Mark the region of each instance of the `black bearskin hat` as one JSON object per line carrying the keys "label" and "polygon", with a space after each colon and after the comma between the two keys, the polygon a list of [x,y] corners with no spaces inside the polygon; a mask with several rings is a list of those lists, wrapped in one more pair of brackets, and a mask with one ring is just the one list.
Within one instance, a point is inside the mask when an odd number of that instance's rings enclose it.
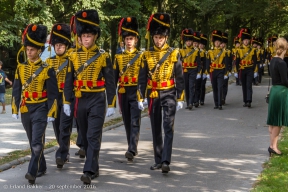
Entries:
{"label": "black bearskin hat", "polygon": [[258,39],[258,43],[257,41],[258,45],[262,46],[263,45],[263,41],[264,41],[262,37],[259,37]]}
{"label": "black bearskin hat", "polygon": [[60,43],[64,44],[69,47],[71,46],[71,38],[70,27],[68,25],[64,24],[55,24],[52,28],[50,38],[50,45],[51,43],[54,47],[56,45],[54,44]]}
{"label": "black bearskin hat", "polygon": [[124,40],[126,36],[132,36],[139,37],[138,27],[138,23],[136,18],[134,17],[125,17],[127,18],[122,18],[119,24],[118,30],[118,34],[120,38],[121,37],[121,35]]}
{"label": "black bearskin hat", "polygon": [[92,10],[85,10],[77,12],[75,15],[76,30],[77,34],[80,37],[82,34],[87,33],[98,34],[98,38],[100,37],[101,31],[99,25],[100,20],[99,19],[98,13],[96,10],[90,9]]}
{"label": "black bearskin hat", "polygon": [[217,40],[222,42],[222,32],[218,30],[214,30],[212,33],[211,38],[213,43],[214,42]]}
{"label": "black bearskin hat", "polygon": [[31,24],[27,26],[22,35],[22,40],[25,47],[28,46],[34,47],[38,49],[42,49],[42,52],[45,48],[45,44],[47,36],[47,27],[43,25],[42,25]]}
{"label": "black bearskin hat", "polygon": [[228,42],[228,33],[224,32],[222,34],[222,42],[227,44]]}
{"label": "black bearskin hat", "polygon": [[155,13],[155,14],[150,16],[147,27],[147,29],[150,33],[151,36],[156,35],[160,35],[169,36],[170,32],[170,15],[165,13]]}
{"label": "black bearskin hat", "polygon": [[245,39],[249,39],[250,41],[251,37],[251,33],[249,28],[242,28],[240,31],[239,35],[238,36],[241,40],[242,41]]}
{"label": "black bearskin hat", "polygon": [[205,34],[201,34],[200,37],[200,43],[206,46],[208,42],[208,36]]}
{"label": "black bearskin hat", "polygon": [[238,36],[235,37],[233,43],[234,41],[234,47],[238,42],[240,45],[240,40]]}
{"label": "black bearskin hat", "polygon": [[272,43],[278,39],[278,35],[277,34],[273,34],[271,37],[271,39]]}
{"label": "black bearskin hat", "polygon": [[199,44],[200,40],[200,34],[201,36],[200,32],[197,31],[193,33],[193,36],[194,42],[198,42]]}
{"label": "black bearskin hat", "polygon": [[251,45],[255,44],[253,43],[258,44],[258,38],[256,37],[252,37],[251,40]]}
{"label": "black bearskin hat", "polygon": [[187,30],[187,28],[183,30],[181,34],[181,41],[185,42],[189,40],[193,41],[194,40],[193,35],[193,29],[192,28],[188,28]]}

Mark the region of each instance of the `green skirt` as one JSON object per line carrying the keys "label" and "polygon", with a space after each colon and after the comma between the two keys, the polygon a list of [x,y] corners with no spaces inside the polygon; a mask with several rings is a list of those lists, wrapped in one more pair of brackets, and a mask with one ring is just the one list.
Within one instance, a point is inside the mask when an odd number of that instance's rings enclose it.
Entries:
{"label": "green skirt", "polygon": [[288,126],[288,89],[286,86],[278,85],[273,85],[270,91],[269,99],[268,110],[267,125],[278,126]]}

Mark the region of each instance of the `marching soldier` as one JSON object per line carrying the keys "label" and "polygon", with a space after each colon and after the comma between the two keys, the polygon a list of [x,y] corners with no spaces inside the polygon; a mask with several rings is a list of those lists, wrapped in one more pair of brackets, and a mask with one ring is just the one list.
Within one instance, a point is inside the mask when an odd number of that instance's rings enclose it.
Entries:
{"label": "marching soldier", "polygon": [[228,49],[226,49],[226,47],[228,43],[228,35],[225,31],[223,34],[222,32],[222,41],[220,45],[220,47],[224,50],[226,54],[225,56],[225,60],[227,71],[226,75],[225,73],[224,75],[223,90],[222,105],[225,105],[226,103],[226,98],[228,91],[229,77],[231,76],[232,66],[232,55],[230,50]]}
{"label": "marching soldier", "polygon": [[271,60],[276,54],[275,44],[278,37],[278,35],[274,34],[269,38],[270,41],[268,45],[266,58],[268,62],[268,73],[270,77],[270,62]]}
{"label": "marching soldier", "polygon": [[96,46],[95,42],[100,36],[99,18],[97,10],[83,10],[75,14],[76,31],[78,36],[81,39],[82,45],[77,51],[71,53],[70,58],[72,64],[68,66],[64,90],[64,112],[67,116],[71,116],[71,108],[70,106],[73,100],[72,94],[74,89],[76,99],[75,104],[74,114],[77,118],[77,123],[82,136],[86,155],[86,159],[83,170],[83,174],[80,179],[85,184],[90,184],[92,179],[99,176],[99,154],[101,145],[102,133],[102,128],[104,123],[106,107],[106,93],[107,95],[108,108],[106,116],[114,115],[116,98],[115,93],[115,86],[113,68],[109,54],[100,49]]}
{"label": "marching soldier", "polygon": [[21,120],[29,141],[31,152],[31,157],[28,168],[28,171],[25,176],[30,184],[34,184],[37,176],[39,177],[45,174],[47,169],[43,151],[44,150],[45,134],[46,127],[48,122],[54,121],[57,116],[57,100],[58,92],[57,81],[54,69],[42,61],[39,55],[43,52],[47,34],[47,26],[39,25],[29,24],[22,35],[22,38],[24,45],[18,52],[25,51],[27,55],[27,62],[21,63],[17,59],[18,65],[15,74],[14,84],[12,94],[12,117],[18,119],[19,104],[20,106]]}
{"label": "marching soldier", "polygon": [[125,44],[125,49],[123,53],[117,54],[115,56],[115,60],[114,64],[116,87],[119,82],[118,91],[118,96],[119,106],[122,116],[125,127],[128,145],[128,149],[124,156],[131,162],[138,153],[137,147],[139,139],[139,135],[141,119],[141,111],[138,107],[137,98],[137,90],[138,76],[141,63],[141,52],[136,49],[137,44],[139,36],[138,29],[138,23],[136,17],[127,17],[121,19],[119,26],[119,39],[122,38]]}
{"label": "marching soldier", "polygon": [[215,106],[214,109],[217,109],[222,110],[222,106],[223,86],[224,77],[225,75],[227,79],[227,71],[226,58],[225,60],[226,55],[226,51],[220,47],[220,45],[222,41],[222,32],[218,30],[214,30],[212,33],[212,41],[214,46],[213,49],[209,50],[207,54],[207,58],[206,62],[207,70],[210,74],[207,75],[207,78],[211,79],[211,83],[212,85],[214,102]]}
{"label": "marching soldier", "polygon": [[207,44],[208,39],[207,35],[203,34],[201,34],[200,37],[199,47],[201,60],[202,72],[201,80],[200,95],[200,105],[204,105],[206,92],[206,87],[207,75],[208,73],[206,67],[206,58],[207,52],[205,48]]}
{"label": "marching soldier", "polygon": [[[251,36],[250,33],[250,29],[246,28],[242,28],[238,37],[241,39],[240,42],[242,41],[242,46],[237,50],[236,57],[236,69],[238,69],[240,73],[240,77],[242,84],[243,101],[244,103],[243,107],[247,107],[249,108],[251,107],[252,99],[252,86],[253,78],[257,77],[257,73],[258,69],[256,64],[257,62],[257,56],[256,49],[251,46],[250,43]],[[237,74],[236,72],[234,75]]]}
{"label": "marching soldier", "polygon": [[[143,101],[145,97],[146,87],[147,89],[147,93],[150,119],[151,123],[153,140],[154,156],[155,164],[150,167],[151,170],[162,169],[162,173],[168,173],[170,170],[169,164],[171,163],[172,147],[174,131],[174,122],[176,110],[183,108],[184,92],[184,82],[183,71],[179,53],[177,49],[174,49],[167,44],[168,37],[170,32],[170,16],[165,13],[157,13],[150,16],[147,27],[147,31],[146,38],[150,38],[150,33],[154,46],[143,53],[142,61],[138,81],[137,94],[138,106],[140,110],[144,110]],[[162,133],[162,120],[165,135],[163,144]],[[162,116],[162,109],[163,111],[163,119]]]}
{"label": "marching soldier", "polygon": [[235,74],[236,84],[236,85],[240,85],[241,86],[242,84],[240,78],[238,78],[239,76],[239,71],[238,73],[236,72],[240,70],[236,69],[236,57],[237,49],[240,48],[240,43],[239,38],[237,35],[234,39],[234,48],[232,48],[233,61],[232,61],[233,63],[232,64],[233,72],[238,74],[236,76]]}
{"label": "marching soldier", "polygon": [[[63,108],[63,101],[62,101],[66,75],[67,67],[69,62],[67,52],[71,45],[71,38],[70,29],[68,25],[64,24],[55,24],[52,28],[50,38],[50,43],[53,47],[57,56],[55,56],[47,59],[46,62],[49,66],[53,67],[55,71],[58,84],[58,90],[59,92],[57,102],[58,107],[57,113],[57,117],[53,123],[54,130],[59,147],[55,154],[56,160],[57,168],[62,168],[65,162],[69,161],[70,136],[72,131],[73,116],[68,116],[64,113]],[[73,111],[74,107],[72,103],[71,108]]]}
{"label": "marching soldier", "polygon": [[261,83],[262,79],[263,72],[264,68],[263,64],[265,59],[264,58],[264,51],[262,47],[263,43],[263,38],[259,37],[256,42],[257,46],[256,47],[257,59],[258,75],[258,79],[257,77],[258,83]]}
{"label": "marching soldier", "polygon": [[[252,47],[257,50],[256,52],[257,54],[257,61],[256,65],[259,70],[260,64],[258,61],[258,55],[257,51],[258,51],[257,48],[258,42],[258,38],[256,37],[252,37],[251,42]],[[253,81],[253,85],[258,85],[258,76],[254,78]]]}
{"label": "marching soldier", "polygon": [[[186,109],[192,110],[194,102],[195,96],[195,89],[196,79],[202,78],[201,77],[201,61],[200,57],[199,50],[196,46],[197,44],[196,39],[197,38],[201,39],[195,35],[197,35],[196,32],[194,37],[194,31],[190,28],[188,29],[184,29],[181,34],[181,38],[183,42],[184,44],[185,42],[185,48],[180,50],[180,53],[184,75],[185,83],[185,94],[187,105]],[[197,105],[195,101],[195,107],[199,107],[199,99],[197,103]],[[194,44],[195,46],[193,46],[193,42]]]}

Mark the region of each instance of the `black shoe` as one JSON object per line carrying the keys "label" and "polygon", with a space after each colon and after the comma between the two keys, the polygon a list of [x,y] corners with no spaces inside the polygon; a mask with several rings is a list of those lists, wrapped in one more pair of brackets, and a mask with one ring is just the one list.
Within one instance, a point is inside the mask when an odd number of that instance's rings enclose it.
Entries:
{"label": "black shoe", "polygon": [[192,104],[189,104],[188,109],[191,110],[192,110],[193,106]]}
{"label": "black shoe", "polygon": [[28,180],[29,184],[35,184],[35,182],[36,178],[29,173],[26,173],[25,178]]}
{"label": "black shoe", "polygon": [[80,180],[85,184],[89,184],[90,185],[91,184],[92,176],[90,173],[86,172],[81,176]]}
{"label": "black shoe", "polygon": [[80,148],[78,152],[80,157],[81,158],[85,158],[86,154],[85,149],[81,148]]}
{"label": "black shoe", "polygon": [[249,106],[248,105],[248,103],[246,103],[242,106],[245,107]]}
{"label": "black shoe", "polygon": [[150,167],[150,170],[156,170],[161,168],[162,166],[162,164],[156,164],[156,163]]}
{"label": "black shoe", "polygon": [[242,86],[242,83],[239,83],[239,86]]}
{"label": "black shoe", "polygon": [[129,160],[127,161],[133,161],[134,156],[132,152],[128,151],[125,153],[125,157]]}
{"label": "black shoe", "polygon": [[225,105],[226,104],[224,98],[222,101],[222,105]]}
{"label": "black shoe", "polygon": [[36,177],[40,177],[46,174],[46,170],[42,171],[38,171],[38,172],[36,176]]}
{"label": "black shoe", "polygon": [[214,109],[218,109],[220,107],[216,106],[215,105]]}
{"label": "black shoe", "polygon": [[219,106],[219,110],[222,110],[222,106]]}
{"label": "black shoe", "polygon": [[168,173],[170,171],[170,167],[169,166],[165,161],[162,165],[162,173]]}
{"label": "black shoe", "polygon": [[199,103],[197,102],[193,104],[195,105],[194,106],[197,108],[199,107]]}
{"label": "black shoe", "polygon": [[272,154],[274,154],[280,156],[283,154],[281,152],[280,154],[275,151],[271,148],[270,149],[270,145],[268,149],[269,155],[271,158]]}
{"label": "black shoe", "polygon": [[200,105],[204,105],[204,102],[200,102]]}
{"label": "black shoe", "polygon": [[251,108],[251,103],[247,103],[247,107],[250,108]]}
{"label": "black shoe", "polygon": [[57,168],[63,168],[63,166],[65,163],[62,159],[61,157],[57,157],[56,160]]}

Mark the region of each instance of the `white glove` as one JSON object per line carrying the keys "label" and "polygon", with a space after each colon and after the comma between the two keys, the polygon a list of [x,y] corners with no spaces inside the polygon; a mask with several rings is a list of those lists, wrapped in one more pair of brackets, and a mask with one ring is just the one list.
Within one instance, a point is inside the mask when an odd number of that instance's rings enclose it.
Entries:
{"label": "white glove", "polygon": [[110,117],[110,116],[114,115],[115,111],[115,108],[113,107],[111,107],[107,109],[106,117]]}
{"label": "white glove", "polygon": [[143,102],[143,106],[147,106],[148,104],[147,98],[145,98]]}
{"label": "white glove", "polygon": [[203,80],[207,78],[207,75],[205,74],[204,73],[202,78]]}
{"label": "white glove", "polygon": [[18,114],[12,114],[12,118],[16,119],[16,121],[19,117]]}
{"label": "white glove", "polygon": [[228,74],[228,77],[232,77],[230,76],[232,75],[230,71]]}
{"label": "white glove", "polygon": [[178,110],[183,108],[183,104],[184,102],[183,101],[179,101],[178,100],[176,109],[178,112]]}
{"label": "white glove", "polygon": [[224,79],[228,79],[228,76],[226,75],[224,75]]}
{"label": "white glove", "polygon": [[208,73],[206,77],[208,78],[206,79],[210,79],[210,75]]}
{"label": "white glove", "polygon": [[55,118],[51,117],[47,117],[47,122],[51,122],[55,120]]}
{"label": "white glove", "polygon": [[196,79],[200,79],[201,78],[201,74],[197,74]]}
{"label": "white glove", "polygon": [[260,68],[262,68],[262,66],[264,65],[260,64]]}
{"label": "white glove", "polygon": [[138,102],[138,108],[142,111],[144,111],[145,107],[144,108],[143,102]]}
{"label": "white glove", "polygon": [[258,74],[256,71],[254,74],[254,78],[255,78],[259,75]]}
{"label": "white glove", "polygon": [[70,106],[69,104],[64,104],[63,106],[64,114],[65,112],[66,116],[70,116],[71,115],[71,111]]}
{"label": "white glove", "polygon": [[263,67],[267,66],[265,65],[267,64],[263,64]]}
{"label": "white glove", "polygon": [[238,78],[238,73],[234,73],[234,77],[237,78]]}

